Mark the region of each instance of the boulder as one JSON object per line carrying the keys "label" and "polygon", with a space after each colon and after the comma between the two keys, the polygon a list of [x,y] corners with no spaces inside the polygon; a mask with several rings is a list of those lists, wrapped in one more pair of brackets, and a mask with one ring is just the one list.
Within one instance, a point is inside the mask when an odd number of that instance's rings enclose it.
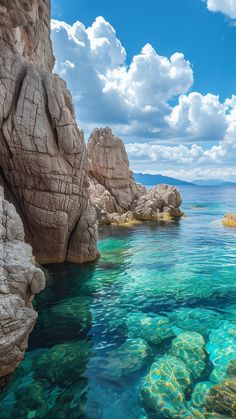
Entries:
{"label": "boulder", "polygon": [[219,384],[211,388],[207,396],[207,411],[212,414],[213,417],[218,417],[217,414],[221,415],[226,418],[236,418],[236,379],[227,379]]}
{"label": "boulder", "polygon": [[4,199],[3,189],[0,186],[0,378],[13,372],[22,360],[27,347],[28,337],[33,328],[38,314],[34,311],[31,303],[35,295],[43,289],[45,284],[45,278],[43,272],[37,266],[33,256],[31,247],[24,242],[24,231],[22,223],[13,205]]}
{"label": "boulder", "polygon": [[205,342],[202,336],[195,332],[186,332],[177,336],[172,342],[170,354],[181,359],[185,364],[191,373],[192,380],[198,380],[204,372],[206,365],[205,366],[206,357]]}
{"label": "boulder", "polygon": [[141,338],[145,340],[150,344],[157,345],[166,340],[174,337],[175,335],[172,329],[170,322],[168,318],[163,316],[152,316],[147,314],[141,313],[132,313],[128,316],[127,321],[128,337],[133,338]]}
{"label": "boulder", "polygon": [[179,193],[175,187],[168,185],[158,185],[153,188],[143,195],[135,202],[133,211],[135,219],[142,221],[155,221],[160,220],[167,221],[177,217],[181,217],[183,214],[179,208],[182,202],[181,197]]}
{"label": "boulder", "polygon": [[143,382],[141,389],[141,398],[144,405],[149,411],[154,411],[156,415],[155,417],[172,418],[182,418],[184,413],[188,410],[187,404],[185,400],[185,393],[191,383],[190,375],[188,370],[183,361],[174,357],[166,355],[158,359],[153,363],[149,372]]}
{"label": "boulder", "polygon": [[225,214],[222,222],[223,222],[224,225],[230,227],[236,227],[236,214]]}
{"label": "boulder", "polygon": [[231,362],[236,358],[236,325],[232,323],[225,321],[220,327],[212,331],[209,338],[209,341],[207,345],[207,350],[209,354],[209,358],[214,366],[214,369],[210,376],[210,381],[216,383],[220,382],[227,377],[227,371]]}

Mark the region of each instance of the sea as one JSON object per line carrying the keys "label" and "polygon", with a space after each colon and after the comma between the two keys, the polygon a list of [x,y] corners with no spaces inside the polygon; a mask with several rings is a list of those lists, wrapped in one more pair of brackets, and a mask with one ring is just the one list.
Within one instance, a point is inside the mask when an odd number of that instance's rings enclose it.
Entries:
{"label": "sea", "polygon": [[[198,413],[204,415],[203,399],[209,396],[203,392],[200,404],[192,401],[195,387],[200,383],[208,383],[207,388],[221,383],[227,375],[227,370],[231,361],[236,358],[236,228],[223,227],[222,220],[224,213],[236,213],[236,187],[211,187],[181,186],[183,218],[177,221],[160,223],[148,222],[132,226],[100,226],[98,245],[101,255],[98,261],[80,266],[69,264],[51,265],[44,267],[48,286],[33,302],[39,316],[29,340],[29,348],[23,363],[8,380],[7,386],[0,396],[0,418],[49,418],[132,419],[197,417]],[[147,377],[154,362],[169,361],[169,356],[173,356],[173,338],[192,333],[192,343],[198,333],[205,341],[203,352],[199,352],[203,367],[191,379],[191,386],[183,391],[184,395],[181,406],[175,391],[171,390],[169,384],[163,392],[163,386],[159,389],[158,378],[152,382]],[[173,335],[162,339],[162,329],[153,329],[153,334],[160,335],[159,343],[153,343],[150,330],[142,330],[153,325],[156,318],[166,320]],[[192,364],[188,365],[191,375],[196,363],[196,348],[188,348]],[[149,393],[142,391],[145,379]],[[174,356],[183,360],[184,355],[176,352]],[[168,367],[159,373],[166,377]],[[222,411],[222,417],[229,417]]]}

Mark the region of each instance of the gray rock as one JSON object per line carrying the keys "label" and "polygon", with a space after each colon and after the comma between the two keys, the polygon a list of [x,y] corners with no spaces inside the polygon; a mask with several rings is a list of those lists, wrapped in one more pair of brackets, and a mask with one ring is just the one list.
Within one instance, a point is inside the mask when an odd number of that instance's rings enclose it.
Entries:
{"label": "gray rock", "polygon": [[12,204],[4,199],[3,190],[4,189],[0,188],[0,378],[13,372],[23,358],[27,345],[28,336],[32,329],[38,314],[33,310],[31,302],[34,296],[44,288],[45,280],[43,272],[37,267],[33,256],[31,247],[24,242],[24,231],[22,223]]}
{"label": "gray rock", "polygon": [[87,159],[83,131],[77,127],[71,96],[64,81],[52,73],[54,65],[50,36],[50,0],[19,1],[15,0],[1,0],[0,27],[0,182],[4,187],[7,197],[15,206],[24,224],[27,242],[32,245],[37,260],[42,263],[70,261],[79,263],[96,259],[98,255],[96,247],[97,232],[96,221],[96,212],[89,206],[88,198]]}

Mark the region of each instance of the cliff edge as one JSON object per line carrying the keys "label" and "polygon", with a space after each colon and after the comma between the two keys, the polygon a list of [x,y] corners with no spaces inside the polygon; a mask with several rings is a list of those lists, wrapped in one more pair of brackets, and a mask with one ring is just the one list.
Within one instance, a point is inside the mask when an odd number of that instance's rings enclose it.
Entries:
{"label": "cliff edge", "polygon": [[96,226],[96,213],[88,202],[87,158],[83,131],[77,127],[71,96],[64,81],[52,73],[54,62],[50,37],[50,0],[0,0],[0,183],[4,188],[6,196],[15,206],[24,224],[26,241],[32,245],[35,256],[40,263],[46,263],[70,261],[80,263],[96,259],[98,255],[96,244],[97,237]]}

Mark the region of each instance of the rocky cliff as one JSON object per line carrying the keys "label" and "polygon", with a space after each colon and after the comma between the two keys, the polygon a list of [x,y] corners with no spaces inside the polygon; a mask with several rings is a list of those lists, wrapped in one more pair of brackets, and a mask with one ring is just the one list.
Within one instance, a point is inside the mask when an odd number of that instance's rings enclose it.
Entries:
{"label": "rocky cliff", "polygon": [[88,151],[91,204],[95,207],[100,224],[123,223],[131,223],[137,221],[149,221],[168,220],[183,215],[179,208],[181,204],[181,196],[175,187],[164,185],[160,185],[148,190],[143,186],[135,182],[133,175],[129,168],[129,163],[125,147],[122,141],[113,134],[110,128],[102,128],[93,130],[88,143]]}
{"label": "rocky cliff", "polygon": [[27,242],[31,244],[37,260],[42,263],[70,261],[79,263],[97,258],[95,212],[88,202],[87,159],[83,133],[77,126],[71,97],[64,82],[57,76],[52,74],[54,63],[50,38],[50,0],[0,0],[0,182],[4,187],[7,198],[14,204],[23,221]]}
{"label": "rocky cliff", "polygon": [[44,288],[44,273],[36,266],[31,247],[24,242],[24,231],[22,223],[19,216],[16,212],[14,206],[4,199],[3,190],[0,186],[0,378],[13,372],[23,358],[27,346],[28,336],[34,325],[37,315],[32,307],[31,302],[36,294]]}

